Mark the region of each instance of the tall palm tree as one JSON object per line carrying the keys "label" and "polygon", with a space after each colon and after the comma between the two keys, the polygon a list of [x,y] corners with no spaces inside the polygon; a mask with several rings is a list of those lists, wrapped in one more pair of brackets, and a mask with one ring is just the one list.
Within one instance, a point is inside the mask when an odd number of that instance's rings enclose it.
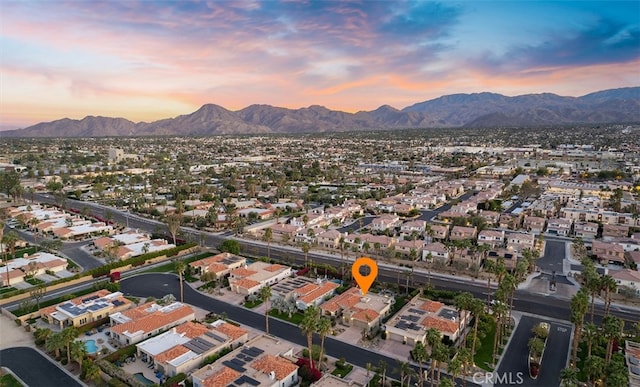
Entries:
{"label": "tall palm tree", "polygon": [[62,339],[66,348],[67,358],[67,363],[71,363],[71,353],[70,349],[71,345],[79,335],[77,328],[73,327],[69,327],[64,329],[61,333],[62,337]]}
{"label": "tall palm tree", "polygon": [[483,301],[474,297],[470,305],[470,310],[474,317],[474,322],[472,342],[471,352],[473,356],[475,356],[475,352],[478,333],[479,322],[482,317],[485,313],[485,306]]}
{"label": "tall palm tree", "polygon": [[425,346],[422,342],[418,341],[415,345],[411,353],[414,361],[418,362],[419,370],[418,378],[419,382],[418,385],[422,386],[424,382],[424,364],[428,358],[428,354]]}
{"label": "tall palm tree", "polygon": [[425,339],[428,344],[430,348],[429,357],[431,361],[430,374],[430,378],[433,384],[434,376],[435,367],[433,366],[436,361],[435,358],[436,351],[436,347],[441,341],[441,334],[437,329],[433,328],[429,328],[425,335]]}
{"label": "tall palm tree", "polygon": [[36,328],[34,332],[34,336],[37,342],[42,342],[46,343],[47,339],[51,336],[53,332],[48,328]]}
{"label": "tall palm tree", "polygon": [[307,242],[303,242],[301,246],[302,252],[304,253],[305,259],[305,267],[308,267],[308,255],[310,248],[310,244]]}
{"label": "tall palm tree", "polygon": [[319,308],[315,305],[311,305],[305,309],[303,318],[299,325],[300,328],[305,335],[306,335],[309,354],[310,365],[313,370],[315,367],[312,352],[313,338],[313,334],[317,332],[318,325],[318,321],[320,317],[321,313]]}
{"label": "tall palm tree", "polygon": [[260,289],[259,296],[262,301],[265,305],[265,331],[268,335],[269,333],[269,318],[270,306],[270,302],[272,295],[272,290],[270,286],[265,286]]}
{"label": "tall palm tree", "polygon": [[599,283],[600,281],[600,286],[603,291],[604,289],[605,295],[605,315],[608,315],[610,311],[611,297],[612,292],[615,292],[617,288],[617,284],[614,278],[607,274],[601,277]]}
{"label": "tall palm tree", "polygon": [[570,303],[571,315],[571,321],[575,326],[575,330],[572,353],[572,359],[573,367],[577,367],[577,357],[578,345],[580,341],[584,319],[589,307],[589,296],[586,289],[582,287],[572,298]]}
{"label": "tall palm tree", "polygon": [[85,357],[86,357],[88,353],[84,341],[73,341],[70,346],[70,352],[72,359],[78,363],[80,369],[82,369],[83,361]]}
{"label": "tall palm tree", "polygon": [[455,381],[455,379],[459,376],[463,366],[462,362],[458,356],[455,356],[448,364],[448,370],[451,375],[453,380]]}
{"label": "tall palm tree", "polygon": [[591,383],[591,385],[595,385],[595,382],[599,379],[604,375],[605,367],[605,361],[601,357],[597,356],[590,356],[585,361],[585,370],[588,378]]}
{"label": "tall palm tree", "polygon": [[176,236],[180,228],[181,223],[182,221],[182,217],[181,215],[176,213],[177,214],[171,214],[166,217],[167,227],[171,235],[173,240],[173,244],[176,245]]}
{"label": "tall palm tree", "polygon": [[[437,342],[433,350],[433,354],[432,357],[435,363],[435,366],[437,370],[437,378],[438,384],[440,384],[441,378],[441,363],[445,363],[449,360],[449,356],[448,347],[441,342]],[[431,383],[433,384],[435,379],[432,379]]]}
{"label": "tall palm tree", "polygon": [[598,327],[594,324],[588,322],[584,327],[584,329],[581,335],[583,335],[583,339],[587,345],[587,357],[591,356],[592,348],[593,344],[598,338],[600,334]]}
{"label": "tall palm tree", "polygon": [[88,360],[90,361],[86,364],[85,371],[85,379],[89,381],[91,381],[95,384],[100,382],[101,380],[101,370],[92,360]]}
{"label": "tall palm tree", "polygon": [[605,315],[602,322],[602,329],[604,336],[607,340],[607,344],[605,358],[605,367],[609,366],[611,359],[613,350],[613,346],[615,341],[619,340],[622,334],[623,324],[622,320],[616,316],[610,315]]}
{"label": "tall palm tree", "polygon": [[175,270],[179,277],[180,287],[180,302],[184,303],[184,291],[183,280],[183,276],[186,270],[186,264],[183,260],[177,259],[174,262],[174,266]]}
{"label": "tall palm tree", "polygon": [[463,347],[458,350],[457,356],[462,364],[462,378],[463,386],[466,386],[466,375],[468,374],[469,368],[473,363],[473,356],[469,350],[469,349]]}
{"label": "tall palm tree", "polygon": [[321,369],[323,360],[324,350],[324,345],[326,336],[331,332],[331,321],[325,317],[321,317],[318,322],[317,331],[320,337],[321,342],[320,346],[320,350],[319,363],[318,368]]}
{"label": "tall palm tree", "polygon": [[378,372],[380,373],[381,377],[381,385],[384,386],[385,386],[386,381],[387,363],[383,360],[381,359],[378,364]]}
{"label": "tall palm tree", "polygon": [[394,367],[394,372],[400,374],[400,386],[402,387],[404,386],[404,382],[409,376],[411,368],[411,364],[408,362],[403,361],[399,360],[397,360],[397,365],[395,369]]}
{"label": "tall palm tree", "polygon": [[[462,316],[463,311],[470,310],[472,303],[474,299],[472,294],[468,292],[462,292],[457,295],[454,299],[454,305],[460,316]],[[466,329],[462,332],[463,336],[463,346],[466,346],[466,337],[467,339]]]}
{"label": "tall palm tree", "polygon": [[15,251],[16,245],[19,239],[18,235],[15,231],[11,231],[2,237],[2,243],[7,247],[7,251],[5,255],[5,259],[7,263],[6,265],[6,274],[7,286],[10,286],[9,269],[8,261],[15,258]]}
{"label": "tall palm tree", "polygon": [[38,225],[39,221],[37,218],[33,217],[28,221],[29,226],[31,226],[33,230],[34,244],[37,253],[37,245],[38,229],[35,227]]}
{"label": "tall palm tree", "polygon": [[270,244],[272,240],[273,236],[273,232],[271,228],[269,227],[264,230],[263,240],[266,242],[267,242],[267,257],[270,261]]}

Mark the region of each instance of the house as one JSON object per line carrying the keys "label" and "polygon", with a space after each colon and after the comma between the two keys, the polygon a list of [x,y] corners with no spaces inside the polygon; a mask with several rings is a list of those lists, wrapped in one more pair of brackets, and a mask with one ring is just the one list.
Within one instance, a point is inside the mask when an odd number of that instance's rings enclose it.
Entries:
{"label": "house", "polygon": [[523,224],[523,228],[528,231],[534,233],[539,234],[543,232],[545,227],[546,222],[545,218],[533,216],[528,216],[524,218]]}
{"label": "house", "polygon": [[454,226],[451,231],[449,237],[450,240],[460,240],[475,239],[477,231],[476,227]]}
{"label": "house", "polygon": [[113,230],[113,227],[102,222],[95,222],[97,223],[86,224],[77,226],[67,227],[62,227],[53,229],[53,234],[57,237],[64,240],[69,239],[79,240],[84,239],[104,233],[110,234]]}
{"label": "house", "polygon": [[635,264],[638,271],[640,271],[640,251],[631,251],[625,253],[625,257],[627,262],[630,263]]}
{"label": "house", "polygon": [[361,289],[353,287],[341,294],[336,296],[320,305],[320,309],[324,315],[340,318],[340,321],[344,324],[350,326],[352,325],[360,329],[365,329],[369,332],[376,332],[381,322],[382,318],[388,314],[391,308],[391,299],[387,296],[383,296],[370,292],[363,296]]}
{"label": "house", "polygon": [[413,260],[420,258],[422,255],[423,241],[419,239],[413,240],[401,240],[396,242],[393,247],[396,252],[406,256],[410,257],[414,254]]}
{"label": "house", "polygon": [[156,334],[195,318],[194,310],[191,307],[179,302],[174,302],[166,306],[162,306],[153,302],[149,302],[130,310],[116,313],[110,315],[111,333],[111,337],[119,342],[123,346],[137,343]]}
{"label": "house", "polygon": [[156,252],[171,249],[177,247],[173,244],[169,243],[164,239],[152,239],[154,240],[143,241],[126,245],[118,246],[114,253],[116,258],[122,260],[141,255],[148,253]]}
{"label": "house", "polygon": [[[432,235],[432,239],[434,240],[443,241],[447,239],[449,235],[449,227],[447,226],[432,224],[427,229],[427,233]],[[430,228],[430,232],[428,231]]]}
{"label": "house", "polygon": [[439,242],[435,242],[433,243],[425,244],[422,251],[422,259],[429,262],[441,262],[445,264],[449,264],[450,260],[450,253],[447,247],[443,244]]}
{"label": "house", "polygon": [[154,370],[170,377],[182,373],[187,373],[198,367],[206,357],[217,354],[226,347],[237,347],[248,340],[248,331],[243,328],[231,324],[222,320],[218,320],[213,323],[205,325],[197,322],[187,321],[157,336],[148,339],[136,345],[138,357],[144,362],[153,365]]}
{"label": "house", "polygon": [[235,255],[228,252],[225,252],[205,258],[189,263],[189,266],[197,273],[201,275],[209,273],[214,273],[217,279],[221,278],[228,274],[231,270],[246,266],[246,258]]}
{"label": "house", "polygon": [[298,367],[295,363],[294,349],[289,342],[267,335],[261,335],[247,342],[242,346],[222,357],[212,364],[207,365],[192,373],[193,387],[263,386],[268,387],[290,387],[299,383],[298,374]]}
{"label": "house", "polygon": [[420,299],[417,295],[397,313],[388,320],[383,329],[385,330],[387,339],[409,345],[412,347],[418,342],[425,343],[427,331],[431,328],[435,328],[440,334],[443,337],[454,342],[460,337],[466,326],[470,322],[471,315],[469,311],[464,310],[460,312],[454,308],[437,301]]}
{"label": "house", "polygon": [[640,386],[640,343],[634,342],[630,340],[625,340],[625,348],[624,350],[626,363],[628,366],[629,386]]}
{"label": "house", "polygon": [[593,240],[592,245],[591,254],[597,258],[600,262],[600,263],[605,265],[610,263],[614,263],[624,265],[625,261],[624,250],[622,246],[616,243],[605,242],[597,240]]}
{"label": "house", "polygon": [[291,241],[293,240],[296,234],[299,229],[300,228],[296,226],[291,224],[280,223],[276,223],[271,226],[273,240],[282,242]]}
{"label": "house", "polygon": [[598,231],[598,224],[594,222],[577,222],[574,226],[574,232],[575,236],[587,240],[595,239],[597,235]]}
{"label": "house", "polygon": [[237,268],[230,271],[229,282],[231,290],[237,293],[246,295],[255,294],[263,287],[272,285],[283,279],[292,275],[292,271],[291,267],[277,264],[272,264],[260,261],[251,264],[246,267]]}
{"label": "house", "polygon": [[335,291],[339,286],[339,284],[331,281],[322,281],[324,282],[308,284],[294,291],[296,307],[301,310],[305,310],[309,306],[313,305],[318,306],[323,303],[326,299],[330,298],[334,295]]}
{"label": "house", "polygon": [[395,238],[383,235],[360,234],[361,241],[363,248],[365,243],[367,243],[370,249],[376,249],[378,246],[380,251],[385,250],[391,248],[396,242]]}
{"label": "house", "polygon": [[132,306],[132,302],[125,298],[121,292],[110,292],[104,289],[89,294],[71,299],[55,305],[43,308],[40,311],[41,318],[49,324],[58,326],[61,329],[73,326],[78,327],[107,318],[112,314],[121,312],[128,309]]}
{"label": "house", "polygon": [[400,225],[401,223],[400,219],[398,215],[390,214],[384,214],[374,219],[371,223],[372,230],[376,231],[380,231],[382,232]]}
{"label": "house", "polygon": [[294,276],[286,278],[271,286],[272,300],[280,299],[289,300],[295,300],[296,296],[296,291],[301,288],[309,284],[317,284],[318,280],[303,276]]}
{"label": "house", "polygon": [[312,387],[363,387],[366,385],[350,380],[346,380],[334,375],[329,373],[325,373],[319,380],[311,384]]}
{"label": "house", "polygon": [[635,292],[635,294],[640,296],[640,272],[629,269],[623,269],[621,270],[615,270],[609,271],[609,275],[615,280],[618,287],[617,292],[619,293],[621,287],[624,287]]}
{"label": "house", "polygon": [[335,230],[328,230],[317,235],[317,240],[319,247],[323,248],[327,248],[334,249],[338,248],[340,238],[343,236],[341,233]]}
{"label": "house", "polygon": [[507,251],[511,252],[519,256],[521,255],[523,250],[528,249],[534,250],[535,244],[535,235],[526,233],[518,233],[512,232],[507,235]]}
{"label": "house", "polygon": [[416,233],[419,235],[423,235],[421,234],[425,231],[426,225],[426,221],[418,219],[419,220],[414,220],[406,222],[401,225],[400,230],[402,233],[409,234]]}
{"label": "house", "polygon": [[624,225],[610,224],[604,224],[603,229],[602,236],[604,240],[610,240],[616,238],[620,238],[627,237],[629,233],[629,226]]}
{"label": "house", "polygon": [[[522,219],[522,214],[517,214],[509,213],[507,214],[501,214],[498,221],[499,227],[505,229],[515,230],[520,228],[521,223]],[[542,226],[541,230],[545,227],[543,222]],[[540,231],[536,231],[537,233],[542,232]],[[542,218],[537,218],[540,219]]]}
{"label": "house", "polygon": [[571,232],[572,224],[572,220],[568,219],[559,218],[557,219],[549,219],[547,226],[547,232],[552,235],[564,236],[568,236]]}
{"label": "house", "polygon": [[493,248],[502,246],[504,244],[505,232],[502,230],[481,230],[478,234],[478,241],[477,239],[478,244],[485,244]]}

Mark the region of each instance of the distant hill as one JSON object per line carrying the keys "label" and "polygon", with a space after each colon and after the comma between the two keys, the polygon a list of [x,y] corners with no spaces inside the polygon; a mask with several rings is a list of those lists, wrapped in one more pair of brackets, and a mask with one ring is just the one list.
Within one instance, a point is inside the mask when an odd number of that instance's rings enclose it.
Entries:
{"label": "distant hill", "polygon": [[206,135],[320,132],[440,127],[528,127],[575,124],[640,123],[640,87],[634,87],[600,91],[580,97],[564,97],[549,93],[524,95],[513,97],[492,93],[456,94],[444,96],[412,105],[401,110],[385,105],[375,110],[352,113],[330,110],[325,107],[316,105],[299,109],[290,109],[265,105],[252,105],[238,111],[231,111],[215,104],[206,104],[193,113],[147,123],[143,122],[137,123],[121,118],[96,117],[90,116],[80,120],[64,119],[42,123],[23,129],[0,132],[0,137],[88,137],[166,135]]}

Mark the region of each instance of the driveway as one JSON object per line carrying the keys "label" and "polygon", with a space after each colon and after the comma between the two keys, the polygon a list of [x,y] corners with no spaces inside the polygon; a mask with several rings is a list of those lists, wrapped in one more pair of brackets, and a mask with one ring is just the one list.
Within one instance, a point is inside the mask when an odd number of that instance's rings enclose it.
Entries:
{"label": "driveway", "polygon": [[543,256],[537,260],[536,265],[541,268],[542,271],[549,273],[554,271],[559,274],[563,274],[563,262],[566,254],[565,241],[555,240],[545,240],[545,248]]}

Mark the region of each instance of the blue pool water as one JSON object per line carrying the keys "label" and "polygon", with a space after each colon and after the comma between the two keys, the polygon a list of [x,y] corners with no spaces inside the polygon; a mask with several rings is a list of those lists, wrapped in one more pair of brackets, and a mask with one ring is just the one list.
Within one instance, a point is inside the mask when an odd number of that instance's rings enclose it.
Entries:
{"label": "blue pool water", "polygon": [[85,348],[86,348],[88,353],[91,354],[95,354],[98,350],[98,349],[94,340],[90,339],[92,340],[86,340],[85,343]]}
{"label": "blue pool water", "polygon": [[155,383],[144,376],[143,373],[135,373],[133,376],[138,380],[143,383],[147,385],[154,385]]}

